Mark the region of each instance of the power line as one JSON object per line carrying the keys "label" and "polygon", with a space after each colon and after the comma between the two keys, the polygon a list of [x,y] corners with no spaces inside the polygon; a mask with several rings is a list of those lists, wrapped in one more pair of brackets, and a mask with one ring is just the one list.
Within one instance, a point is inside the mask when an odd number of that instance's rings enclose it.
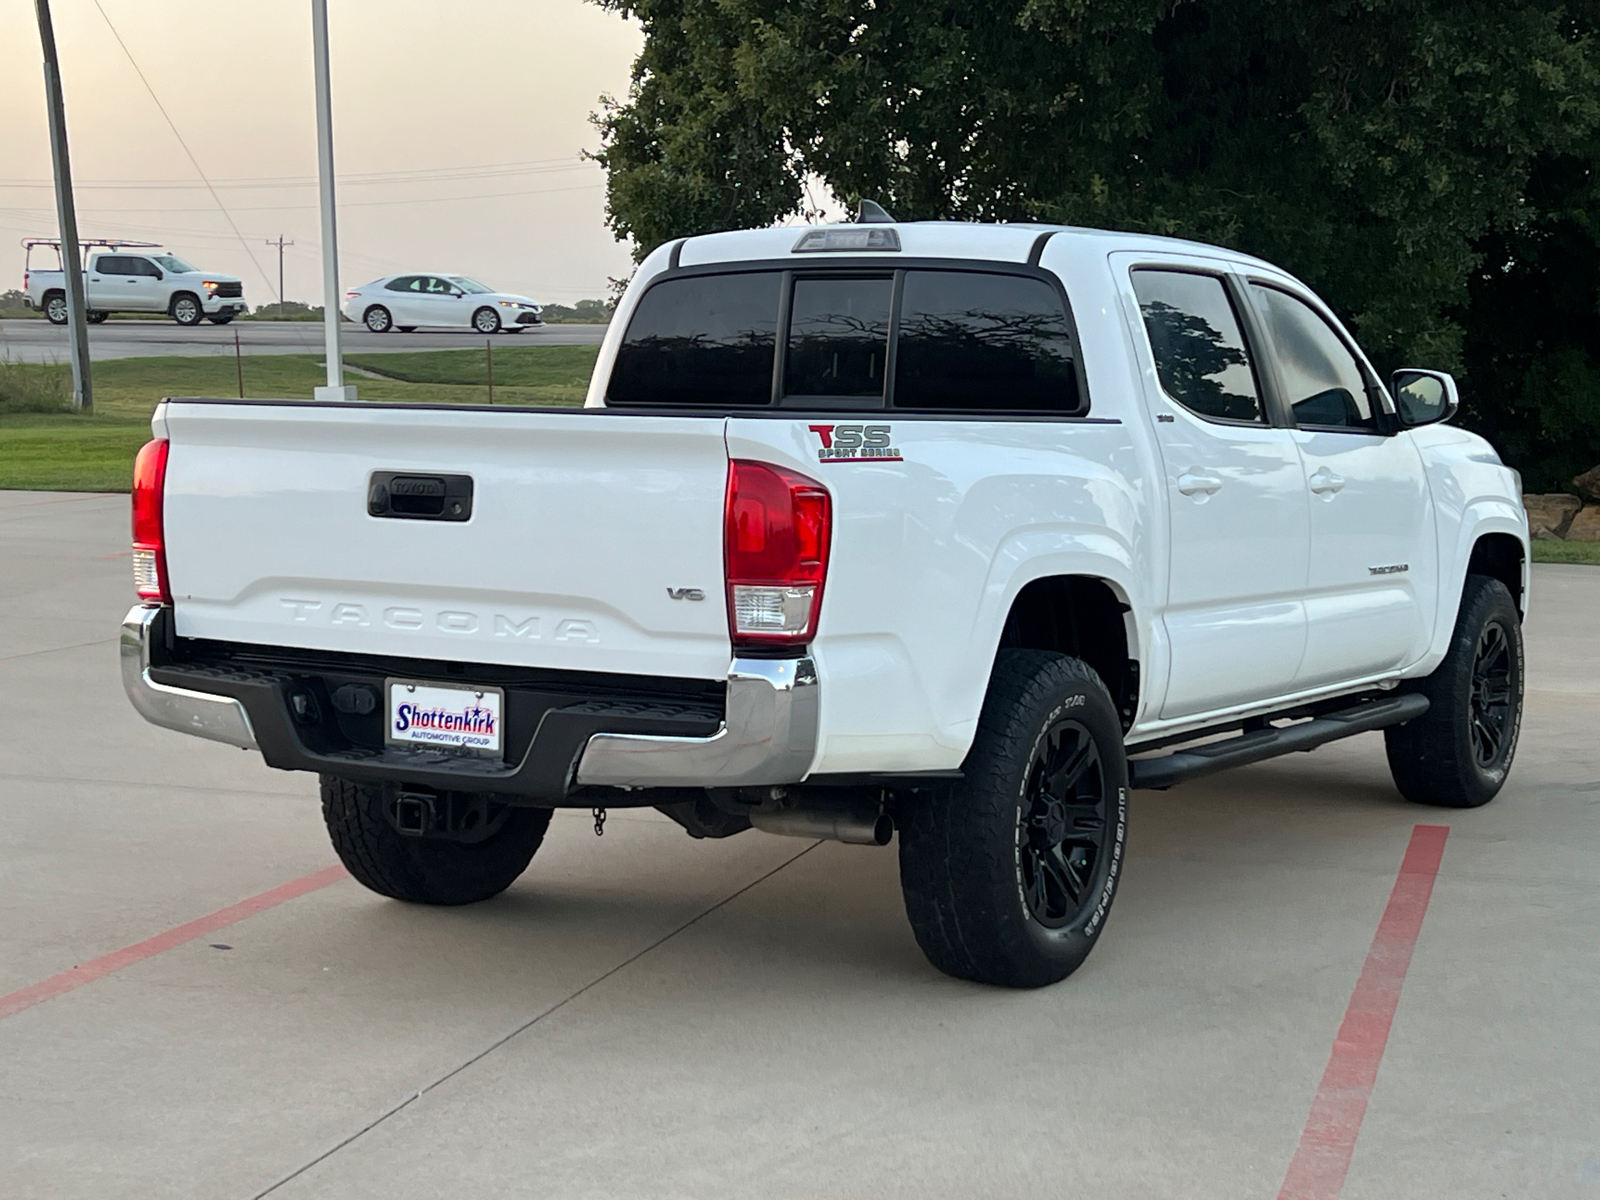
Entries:
{"label": "power line", "polygon": [[[337,180],[341,186],[388,186],[503,178],[600,169],[595,163],[583,161],[552,160],[546,165],[444,168],[338,175]],[[212,186],[227,190],[276,190],[317,186],[317,179],[305,176],[219,178],[210,181]],[[207,186],[192,180],[96,180],[74,185],[79,188],[102,190],[188,190]],[[51,181],[39,179],[0,179],[0,188],[40,190],[52,187]]]}
{"label": "power line", "polygon": [[[601,181],[596,183],[554,188],[535,189],[493,193],[367,201],[349,201],[341,203],[341,209],[356,207],[377,207],[518,197],[590,190],[605,186]],[[130,207],[118,206],[113,208],[86,208],[79,211],[105,213],[163,213],[178,214],[210,212],[212,208]],[[314,203],[297,205],[235,206],[235,212],[259,212],[303,211],[318,208]],[[8,208],[12,212],[41,211],[21,208]]]}
{"label": "power line", "polygon": [[[250,260],[271,289],[272,284],[270,279],[257,261],[253,252],[235,223],[192,152],[129,49],[101,4],[99,0],[94,0],[96,6],[144,86],[169,126],[220,210],[234,232]],[[279,294],[278,299],[281,304],[282,298]]]}

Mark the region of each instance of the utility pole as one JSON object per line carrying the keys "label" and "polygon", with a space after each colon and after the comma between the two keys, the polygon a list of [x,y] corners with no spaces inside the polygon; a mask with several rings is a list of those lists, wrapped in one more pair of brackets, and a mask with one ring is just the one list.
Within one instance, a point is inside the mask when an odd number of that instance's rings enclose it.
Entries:
{"label": "utility pole", "polygon": [[327,0],[312,0],[313,37],[318,137],[322,256],[323,261],[327,386],[314,389],[315,400],[356,401],[356,387],[344,385],[340,341],[340,300],[334,192],[334,173],[327,9]]}
{"label": "utility pole", "polygon": [[284,284],[284,247],[296,245],[292,240],[286,241],[284,237],[280,234],[276,240],[269,239],[265,240],[265,244],[277,247],[279,268],[278,277],[279,284],[277,297],[280,308],[280,315],[285,315],[282,310],[285,303]]}
{"label": "utility pole", "polygon": [[49,0],[35,0],[42,47],[55,185],[61,241],[60,252],[67,306],[73,388],[73,408],[80,412],[92,412],[92,391],[86,317],[85,288],[71,179],[63,96]]}

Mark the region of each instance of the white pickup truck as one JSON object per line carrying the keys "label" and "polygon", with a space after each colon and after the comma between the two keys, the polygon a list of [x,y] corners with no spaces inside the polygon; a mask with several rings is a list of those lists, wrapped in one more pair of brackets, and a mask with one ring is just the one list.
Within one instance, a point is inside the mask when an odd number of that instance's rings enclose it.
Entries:
{"label": "white pickup truck", "polygon": [[1385,386],[1341,325],[1304,285],[1270,264],[1206,245],[1080,229],[892,222],[707,235],[665,245],[641,265],[609,328],[584,410],[176,399],[161,404],[136,470],[134,565],[140,597],[122,631],[123,680],[136,708],[153,723],[259,751],[272,767],[318,773],[333,845],[358,881],[391,898],[450,905],[494,896],[526,869],[556,807],[656,806],[699,838],[756,830],[881,845],[897,836],[906,909],[920,946],[948,974],[1005,985],[1040,986],[1071,973],[1101,935],[1125,854],[1129,794],[1380,728],[1399,793],[1424,805],[1479,806],[1503,786],[1519,734],[1529,540],[1518,480],[1481,438],[1450,426],[1455,384],[1443,374],[1408,369]]}
{"label": "white pickup truck", "polygon": [[[178,257],[164,252],[115,247],[92,254],[84,271],[87,318],[91,323],[103,323],[112,312],[165,313],[180,325],[193,326],[208,318],[213,324],[226,324],[247,310],[242,282],[236,275],[202,271]],[[40,310],[51,323],[64,326],[69,319],[62,271],[30,268],[24,275],[24,293],[30,306]]]}

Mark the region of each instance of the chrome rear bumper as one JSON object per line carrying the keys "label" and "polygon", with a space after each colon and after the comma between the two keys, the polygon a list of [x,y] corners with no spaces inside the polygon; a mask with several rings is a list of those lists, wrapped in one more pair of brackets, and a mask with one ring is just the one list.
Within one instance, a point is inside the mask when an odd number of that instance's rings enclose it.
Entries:
{"label": "chrome rear bumper", "polygon": [[589,738],[575,776],[578,785],[626,787],[733,787],[801,782],[809,771],[816,752],[819,720],[817,674],[811,658],[793,659],[734,659],[729,671],[723,727],[705,738],[598,733]]}
{"label": "chrome rear bumper", "polygon": [[[599,732],[589,735],[578,754],[576,772],[572,772],[573,748],[566,748],[551,798],[560,790],[559,779],[565,776],[571,785],[636,788],[732,787],[789,784],[804,780],[811,767],[818,745],[819,713],[817,673],[812,659],[740,659],[730,663],[722,726],[708,736],[672,736],[639,733]],[[244,703],[237,698],[158,683],[150,674],[153,640],[160,636],[161,607],[135,606],[124,620],[119,646],[123,683],[134,708],[152,724],[247,749],[263,749]],[[274,762],[269,751],[268,762],[293,769],[329,770],[342,764],[299,759]],[[373,762],[368,771],[398,778],[409,774],[403,766],[381,767]],[[273,734],[271,709],[265,709],[263,735]],[[508,766],[499,763],[491,773],[504,774]]]}
{"label": "chrome rear bumper", "polygon": [[163,685],[150,678],[150,646],[155,622],[162,610],[158,605],[135,606],[124,619],[120,639],[120,663],[124,687],[134,708],[152,724],[247,749],[258,749],[255,734],[244,706],[237,699]]}

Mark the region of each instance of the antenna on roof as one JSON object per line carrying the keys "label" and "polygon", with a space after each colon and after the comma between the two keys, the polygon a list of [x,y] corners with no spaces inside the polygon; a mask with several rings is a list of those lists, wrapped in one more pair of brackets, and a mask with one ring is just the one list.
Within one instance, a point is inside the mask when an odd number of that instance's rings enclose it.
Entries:
{"label": "antenna on roof", "polygon": [[874,201],[863,198],[859,200],[855,223],[860,224],[894,223],[894,219],[884,208]]}

